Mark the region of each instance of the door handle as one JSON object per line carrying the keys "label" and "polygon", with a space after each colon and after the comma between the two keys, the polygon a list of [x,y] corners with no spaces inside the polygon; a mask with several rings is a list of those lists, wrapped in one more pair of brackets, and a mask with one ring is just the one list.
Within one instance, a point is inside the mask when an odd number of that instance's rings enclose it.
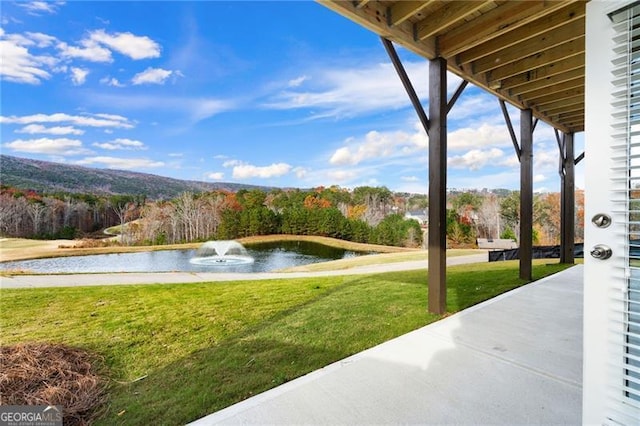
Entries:
{"label": "door handle", "polygon": [[612,256],[612,252],[611,248],[603,244],[598,244],[591,249],[590,253],[592,257],[597,259],[604,260],[608,259]]}

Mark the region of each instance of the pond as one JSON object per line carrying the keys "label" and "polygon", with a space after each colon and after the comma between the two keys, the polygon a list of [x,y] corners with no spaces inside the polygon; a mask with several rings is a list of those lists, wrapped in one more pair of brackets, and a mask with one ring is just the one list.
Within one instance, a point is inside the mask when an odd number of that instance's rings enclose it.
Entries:
{"label": "pond", "polygon": [[161,272],[180,271],[203,272],[268,272],[291,267],[370,254],[372,252],[359,252],[341,249],[304,241],[285,241],[281,242],[245,245],[248,255],[254,258],[254,263],[235,265],[213,264],[195,264],[190,262],[197,250],[165,250],[146,252],[62,257],[8,262],[0,263],[0,270],[22,270],[37,273],[88,273],[111,272]]}

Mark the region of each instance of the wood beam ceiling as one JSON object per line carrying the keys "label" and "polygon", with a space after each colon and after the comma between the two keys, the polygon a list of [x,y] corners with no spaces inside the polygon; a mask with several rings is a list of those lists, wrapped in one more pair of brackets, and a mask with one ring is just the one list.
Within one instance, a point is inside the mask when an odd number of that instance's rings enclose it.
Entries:
{"label": "wood beam ceiling", "polygon": [[440,56],[447,60],[449,70],[467,81],[485,89],[519,108],[532,108],[536,117],[563,131],[582,130],[584,107],[584,64],[585,0],[550,1],[546,0],[485,0],[471,1],[449,0],[405,1],[377,0],[317,0],[322,4],[359,24],[429,60]]}

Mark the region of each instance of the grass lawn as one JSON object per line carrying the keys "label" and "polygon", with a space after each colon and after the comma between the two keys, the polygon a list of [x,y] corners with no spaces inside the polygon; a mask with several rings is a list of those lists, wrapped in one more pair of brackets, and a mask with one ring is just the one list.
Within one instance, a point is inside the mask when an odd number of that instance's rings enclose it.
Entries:
{"label": "grass lawn", "polygon": [[[428,259],[428,251],[424,250],[418,251],[411,251],[396,253],[385,253],[368,255],[310,264],[287,268],[282,271],[287,272],[314,272],[319,271],[342,270],[363,266],[412,261],[424,261],[426,266]],[[479,254],[485,254],[487,257],[487,251],[475,249],[449,249],[445,252],[447,257],[452,257],[465,256]]]}
{"label": "grass lawn", "polygon": [[[46,289],[0,290],[0,339],[3,345],[32,341],[60,342],[88,349],[103,355],[110,380],[109,407],[99,424],[184,424],[311,371],[441,318],[426,312],[427,288],[427,270],[368,275],[260,281],[247,281],[168,285],[141,285]],[[448,269],[448,312],[455,312],[524,284],[519,278],[517,261],[455,266]],[[538,279],[563,269],[564,265],[550,264],[545,260],[534,262],[534,278]]]}

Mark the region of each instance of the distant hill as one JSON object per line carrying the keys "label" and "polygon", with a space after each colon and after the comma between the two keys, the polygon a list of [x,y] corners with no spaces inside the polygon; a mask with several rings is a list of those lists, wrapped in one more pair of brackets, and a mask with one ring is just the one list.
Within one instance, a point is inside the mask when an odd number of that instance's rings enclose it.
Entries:
{"label": "distant hill", "polygon": [[4,155],[0,155],[0,183],[25,190],[31,189],[40,192],[52,193],[56,192],[89,193],[108,195],[126,194],[135,195],[145,195],[152,199],[166,199],[173,198],[186,191],[199,192],[222,189],[235,192],[241,189],[254,189],[269,190],[274,188],[232,183],[216,183],[182,180],[155,175],[121,170],[99,169],[16,157]]}

